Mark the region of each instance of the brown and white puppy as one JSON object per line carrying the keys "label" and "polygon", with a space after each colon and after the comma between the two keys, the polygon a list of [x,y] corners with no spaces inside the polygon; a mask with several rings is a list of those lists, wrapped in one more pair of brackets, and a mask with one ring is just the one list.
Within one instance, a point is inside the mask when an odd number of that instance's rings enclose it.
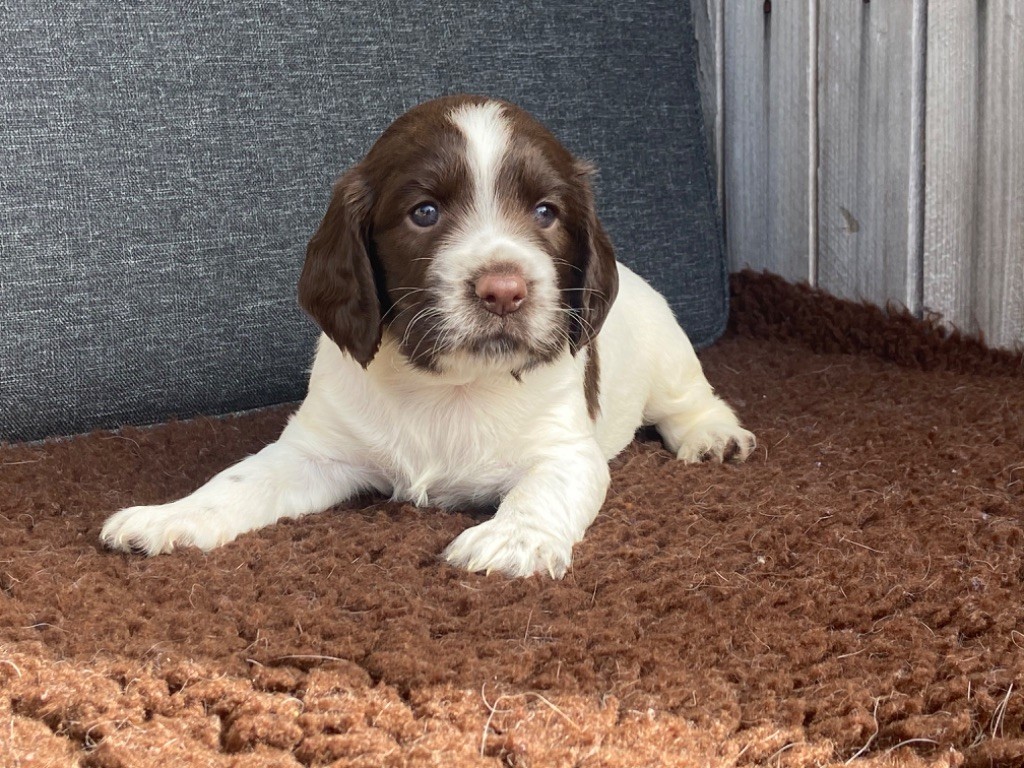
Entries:
{"label": "brown and white puppy", "polygon": [[625,447],[641,424],[655,424],[668,445],[683,461],[747,457],[755,440],[711,389],[691,346],[663,298],[616,259],[595,211],[588,165],[576,159],[536,120],[510,103],[473,96],[450,96],[419,105],[392,123],[363,160],[338,180],[325,218],[310,242],[299,286],[299,301],[323,328],[306,398],[277,442],[214,477],[190,496],[166,504],[125,509],[108,519],[101,538],[110,547],[154,555],[188,545],[208,550],[277,520],[320,511],[369,489],[420,505],[451,507],[499,502],[494,517],[461,533],[444,551],[448,561],[463,568],[527,576],[539,571],[561,578],[571,562],[572,550],[600,510],[610,481],[607,461]]}

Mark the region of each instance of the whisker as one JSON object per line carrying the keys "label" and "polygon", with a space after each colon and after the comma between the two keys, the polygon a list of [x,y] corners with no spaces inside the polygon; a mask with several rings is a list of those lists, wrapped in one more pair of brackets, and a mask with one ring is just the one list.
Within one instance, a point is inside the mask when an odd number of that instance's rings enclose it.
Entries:
{"label": "whisker", "polygon": [[591,288],[560,288],[558,292],[586,292],[588,291],[594,295],[602,299],[606,299],[606,294],[599,290]]}
{"label": "whisker", "polygon": [[421,336],[414,349],[408,356],[410,360],[416,359],[419,347],[427,336],[434,334],[438,327],[445,323],[445,318],[442,316],[425,334]]}
{"label": "whisker", "polygon": [[564,265],[569,267],[575,271],[582,271],[579,267],[564,259],[556,257],[552,257],[552,263]]}
{"label": "whisker", "polygon": [[[428,288],[412,286],[398,286],[391,290],[404,292],[392,305],[387,312],[385,312],[381,319],[382,321],[388,318],[388,315],[397,308],[402,301],[417,293],[428,292]],[[403,309],[391,319],[397,320],[404,312],[415,308],[415,305]]]}
{"label": "whisker", "polygon": [[420,320],[430,316],[439,312],[438,308],[432,306],[428,306],[421,309],[417,314],[410,322],[406,328],[400,343],[403,347],[408,341],[408,339],[416,323]]}
{"label": "whisker", "polygon": [[568,314],[578,319],[581,323],[585,325],[587,331],[592,333],[594,330],[593,325],[580,313],[572,308],[556,307],[551,309],[553,311]]}
{"label": "whisker", "polygon": [[436,338],[431,353],[432,357],[436,357],[439,352],[449,349],[448,342],[449,337],[454,334],[453,330],[446,326]]}
{"label": "whisker", "polygon": [[[402,309],[392,317],[392,320],[398,320],[403,314],[417,308],[413,305],[412,305]],[[382,321],[386,320],[388,317],[399,305],[395,302],[392,306],[381,318]]]}

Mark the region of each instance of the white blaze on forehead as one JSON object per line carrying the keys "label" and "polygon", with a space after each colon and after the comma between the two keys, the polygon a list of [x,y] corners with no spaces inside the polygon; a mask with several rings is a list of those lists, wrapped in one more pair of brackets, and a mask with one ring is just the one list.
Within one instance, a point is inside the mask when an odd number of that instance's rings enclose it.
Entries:
{"label": "white blaze on forehead", "polygon": [[453,342],[469,339],[489,329],[475,295],[465,289],[467,281],[473,281],[489,265],[512,265],[521,271],[529,286],[528,311],[524,311],[520,321],[533,344],[543,346],[557,330],[562,319],[557,275],[552,259],[541,247],[529,224],[529,217],[516,215],[506,201],[499,200],[498,182],[501,170],[513,146],[513,128],[500,102],[489,101],[479,104],[467,104],[454,108],[448,117],[465,139],[465,161],[469,174],[471,204],[466,211],[456,211],[454,225],[427,268],[438,286],[437,307],[444,321],[446,338]]}
{"label": "white blaze on forehead", "polygon": [[[556,277],[551,259],[538,246],[523,217],[510,213],[509,201],[499,200],[499,175],[514,144],[513,126],[500,102],[488,101],[477,104],[465,104],[452,109],[448,117],[466,140],[465,159],[472,187],[470,209],[459,214],[445,247],[432,267],[435,273],[457,280],[464,280],[482,267],[495,263],[510,263],[518,266],[529,282],[543,281],[554,291]],[[531,290],[536,295],[545,289],[535,286]]]}
{"label": "white blaze on forehead", "polygon": [[450,118],[466,139],[467,162],[473,182],[473,199],[478,209],[493,209],[496,205],[496,188],[499,171],[510,141],[510,127],[500,104],[496,102],[460,106],[452,111]]}

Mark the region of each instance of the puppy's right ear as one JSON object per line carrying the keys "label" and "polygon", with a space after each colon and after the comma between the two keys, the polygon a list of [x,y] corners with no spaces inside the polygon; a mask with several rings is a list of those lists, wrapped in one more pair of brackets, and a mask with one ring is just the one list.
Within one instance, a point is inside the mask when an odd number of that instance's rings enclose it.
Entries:
{"label": "puppy's right ear", "polygon": [[345,174],[335,185],[327,212],[320,226],[308,244],[306,258],[298,286],[298,299],[302,308],[312,316],[330,339],[365,368],[373,358],[381,342],[381,309],[371,261],[370,225],[371,192],[358,166]]}

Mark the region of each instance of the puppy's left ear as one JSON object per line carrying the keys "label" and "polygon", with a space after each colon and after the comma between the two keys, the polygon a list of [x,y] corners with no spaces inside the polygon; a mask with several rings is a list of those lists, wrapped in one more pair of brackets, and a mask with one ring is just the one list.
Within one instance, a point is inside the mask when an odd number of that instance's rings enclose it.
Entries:
{"label": "puppy's left ear", "polygon": [[580,191],[582,208],[580,216],[572,230],[573,246],[576,250],[576,263],[582,268],[582,279],[581,290],[573,292],[570,331],[570,347],[573,354],[590,342],[601,329],[618,291],[618,273],[614,251],[611,242],[598,218],[591,183],[595,168],[587,162],[576,161],[575,170]]}

